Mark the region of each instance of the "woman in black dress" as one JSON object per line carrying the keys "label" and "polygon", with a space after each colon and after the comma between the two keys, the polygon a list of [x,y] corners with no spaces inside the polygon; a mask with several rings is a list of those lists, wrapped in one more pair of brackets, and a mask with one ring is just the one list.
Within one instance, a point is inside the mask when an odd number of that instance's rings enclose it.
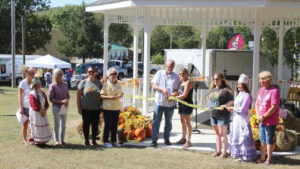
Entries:
{"label": "woman in black dress", "polygon": [[[191,146],[191,139],[192,129],[190,119],[191,121],[191,116],[193,109],[193,108],[188,106],[181,103],[179,103],[179,112],[181,120],[182,128],[182,138],[175,144],[184,144],[182,148],[187,148]],[[176,97],[190,104],[193,104],[192,95],[193,97],[193,85],[191,81],[188,79],[189,75],[187,69],[184,68],[180,70],[179,77],[180,77],[181,83],[179,90],[179,95]]]}

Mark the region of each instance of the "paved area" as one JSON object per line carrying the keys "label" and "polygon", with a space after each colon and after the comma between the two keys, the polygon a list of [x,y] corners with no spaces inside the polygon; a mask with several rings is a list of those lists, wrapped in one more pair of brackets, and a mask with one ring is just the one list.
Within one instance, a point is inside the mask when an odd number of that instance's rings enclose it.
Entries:
{"label": "paved area", "polygon": [[[199,134],[195,132],[193,132],[191,141],[192,143],[192,147],[188,148],[188,150],[192,150],[210,152],[214,152],[216,148],[214,131],[208,127],[205,128],[207,129],[199,129],[201,133]],[[178,109],[175,109],[172,122],[173,127],[171,133],[170,140],[173,144],[180,139],[182,134],[181,130],[181,126],[180,117],[178,113]],[[164,127],[164,116],[160,126],[160,132],[158,142],[158,147],[163,148],[170,148],[181,149],[183,145],[178,145],[172,144],[171,146],[166,146],[164,143],[163,135]],[[209,112],[201,111],[198,110],[197,121],[201,123],[208,120],[209,118]],[[146,147],[150,146],[151,142],[151,139],[147,139],[142,142],[138,143],[124,143],[124,146],[137,146]],[[300,145],[299,147],[298,145],[296,150],[292,152],[274,152],[274,155],[283,155],[300,154]],[[194,128],[196,126],[195,121],[195,112],[193,112],[192,123],[192,127]]]}

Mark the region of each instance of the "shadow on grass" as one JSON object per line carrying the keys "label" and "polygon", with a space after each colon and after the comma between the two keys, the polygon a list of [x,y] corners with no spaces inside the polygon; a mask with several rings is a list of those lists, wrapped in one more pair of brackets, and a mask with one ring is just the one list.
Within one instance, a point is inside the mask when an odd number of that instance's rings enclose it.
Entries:
{"label": "shadow on grass", "polygon": [[99,145],[100,146],[87,146],[79,144],[75,144],[67,143],[69,144],[62,146],[64,145],[50,145],[44,144],[40,145],[36,145],[36,147],[43,149],[61,149],[78,150],[94,150],[98,151],[101,150],[101,151],[105,149],[103,147]]}
{"label": "shadow on grass", "polygon": [[296,159],[292,157],[295,155],[289,155],[287,156],[273,156],[272,159],[272,164],[287,165],[300,165],[300,161],[299,157]]}
{"label": "shadow on grass", "polygon": [[14,114],[7,114],[5,115],[0,115],[1,116],[12,117],[16,117],[16,115]]}

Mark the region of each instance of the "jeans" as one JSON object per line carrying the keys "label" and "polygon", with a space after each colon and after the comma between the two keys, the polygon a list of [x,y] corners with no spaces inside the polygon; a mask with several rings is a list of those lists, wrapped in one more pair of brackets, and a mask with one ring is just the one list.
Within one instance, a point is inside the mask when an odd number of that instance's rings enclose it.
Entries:
{"label": "jeans", "polygon": [[274,144],[274,140],[273,139],[275,135],[276,129],[276,125],[272,125],[268,126],[267,125],[259,124],[259,138],[261,143],[265,143],[269,145],[273,145]]}
{"label": "jeans", "polygon": [[83,127],[83,131],[85,139],[85,141],[89,141],[89,133],[90,125],[92,125],[92,140],[95,141],[98,133],[98,128],[99,120],[100,110],[82,110]]}
{"label": "jeans", "polygon": [[172,118],[174,111],[175,106],[171,107],[160,106],[160,105],[155,104],[154,112],[153,116],[152,133],[152,141],[155,142],[157,141],[159,132],[160,125],[162,118],[163,113],[164,113],[165,119],[164,136],[164,140],[169,140],[171,129],[172,131]]}
{"label": "jeans", "polygon": [[[53,105],[52,108],[54,119],[54,140],[55,142],[59,142],[59,137],[60,135],[60,140],[63,141],[64,141],[65,131],[66,119],[67,115],[60,115],[59,113],[61,108]],[[59,133],[59,129],[60,127],[60,131]]]}
{"label": "jeans", "polygon": [[118,110],[103,110],[104,114],[104,119],[105,123],[104,130],[104,134],[103,139],[104,143],[108,142],[109,135],[111,132],[111,141],[112,143],[116,142],[117,128],[118,121],[119,119],[119,115],[120,111]]}

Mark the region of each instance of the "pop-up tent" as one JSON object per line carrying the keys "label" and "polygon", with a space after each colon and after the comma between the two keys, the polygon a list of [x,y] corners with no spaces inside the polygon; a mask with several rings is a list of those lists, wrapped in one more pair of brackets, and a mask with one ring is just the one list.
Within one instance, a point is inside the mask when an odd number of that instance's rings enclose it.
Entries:
{"label": "pop-up tent", "polygon": [[57,68],[63,69],[67,68],[71,68],[71,64],[67,62],[66,62],[48,54],[42,57],[26,62],[26,65],[31,67],[42,68],[54,69]]}

